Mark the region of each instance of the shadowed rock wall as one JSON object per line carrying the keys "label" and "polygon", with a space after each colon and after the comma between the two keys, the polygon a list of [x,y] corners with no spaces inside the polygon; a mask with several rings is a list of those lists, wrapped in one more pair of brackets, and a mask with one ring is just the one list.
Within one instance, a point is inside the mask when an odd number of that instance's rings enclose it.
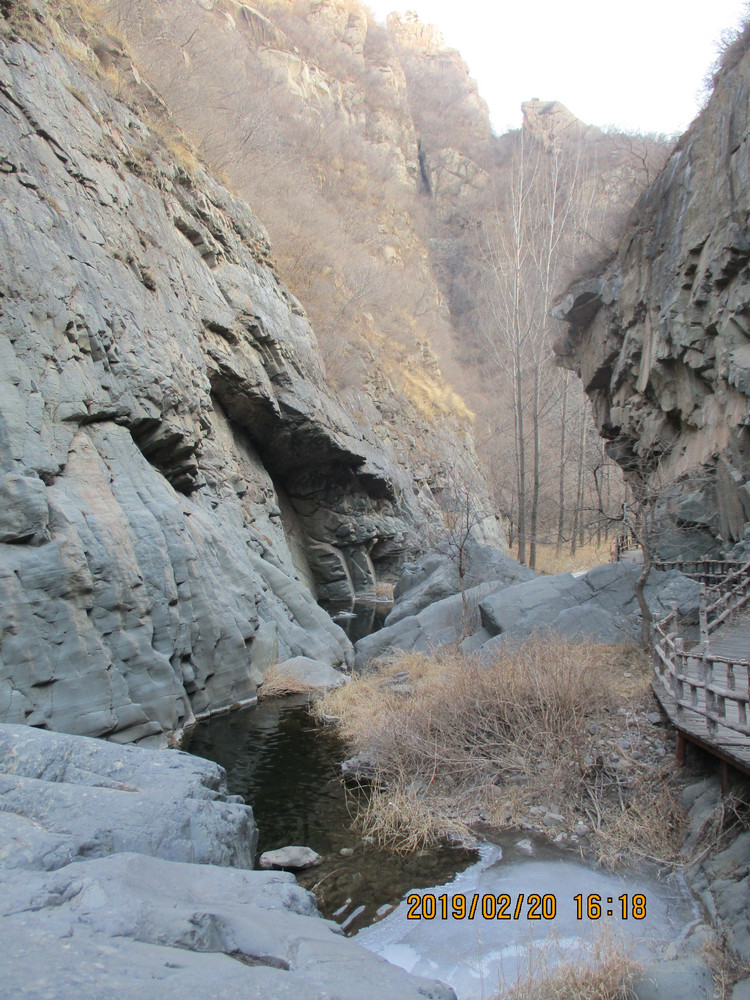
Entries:
{"label": "shadowed rock wall", "polygon": [[419,514],[368,431],[355,425],[325,390],[314,335],[299,304],[280,283],[272,267],[267,237],[249,210],[196,165],[179,165],[131,109],[113,99],[59,47],[44,52],[25,42],[0,38],[0,520],[0,719],[123,741],[162,738],[200,716],[252,700],[263,669],[276,660],[302,655],[331,664],[341,663],[350,643],[312,596],[349,598],[372,589],[378,571],[396,561]]}
{"label": "shadowed rock wall", "polygon": [[733,57],[720,75],[710,103],[679,142],[664,170],[642,197],[613,262],[601,272],[574,285],[556,312],[570,327],[556,347],[560,363],[578,373],[591,400],[599,432],[608,440],[608,451],[628,472],[645,475],[655,493],[662,493],[662,508],[669,513],[665,556],[688,555],[691,538],[703,551],[738,541],[750,516],[750,454],[747,428],[750,390],[750,54],[743,52],[747,38],[735,47]]}

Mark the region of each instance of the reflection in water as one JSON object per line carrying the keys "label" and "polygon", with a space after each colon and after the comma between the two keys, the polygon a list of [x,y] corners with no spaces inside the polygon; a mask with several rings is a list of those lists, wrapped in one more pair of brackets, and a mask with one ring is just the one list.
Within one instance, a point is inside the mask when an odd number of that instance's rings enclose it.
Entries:
{"label": "reflection in water", "polygon": [[[536,947],[551,935],[564,951],[606,924],[624,937],[624,948],[637,954],[636,940],[661,942],[675,937],[697,914],[682,882],[660,880],[655,873],[639,868],[611,875],[583,864],[576,854],[559,850],[541,837],[535,840],[535,857],[525,857],[515,844],[529,833],[506,832],[481,845],[480,852],[445,848],[402,860],[365,844],[350,828],[356,790],[346,791],[339,777],[339,763],[348,753],[331,728],[316,724],[307,711],[305,698],[268,700],[251,709],[210,720],[196,728],[188,749],[195,754],[220,763],[227,771],[229,790],[252,804],[260,832],[260,852],[292,844],[310,847],[325,857],[323,865],[299,874],[299,883],[315,891],[323,915],[338,921],[348,933],[359,931],[359,942],[409,971],[448,982],[462,1000],[473,1000],[493,994],[502,978],[508,984],[529,959],[529,941]],[[520,894],[555,895],[556,919],[532,921],[524,919],[484,919],[480,916],[443,919],[438,903],[433,919],[407,920],[406,893],[432,886],[436,899],[443,892],[451,902],[456,892],[467,897],[506,894],[516,902]],[[647,920],[617,919],[618,897],[625,893],[647,895]],[[599,921],[577,920],[575,895],[600,894],[603,914]],[[607,897],[612,899],[613,917],[606,916]]]}
{"label": "reflection in water", "polygon": [[[372,922],[381,907],[396,905],[409,889],[447,880],[476,859],[477,852],[448,848],[404,860],[365,844],[350,828],[355,795],[365,792],[347,791],[341,781],[339,763],[349,754],[330,728],[316,724],[307,711],[304,698],[266,700],[254,708],[209,720],[196,728],[186,749],[191,753],[214,761],[226,768],[229,792],[241,795],[253,808],[260,833],[259,852],[289,845],[305,845],[325,856],[324,864],[299,875],[299,883],[315,891],[323,915],[334,918],[351,932]],[[354,851],[351,857],[341,856],[341,849]],[[351,916],[358,907],[364,907],[352,921]]]}
{"label": "reflection in water", "polygon": [[360,639],[383,628],[385,619],[392,608],[392,603],[378,603],[373,601],[357,603],[321,602],[321,606],[346,633],[351,642],[355,643]]}

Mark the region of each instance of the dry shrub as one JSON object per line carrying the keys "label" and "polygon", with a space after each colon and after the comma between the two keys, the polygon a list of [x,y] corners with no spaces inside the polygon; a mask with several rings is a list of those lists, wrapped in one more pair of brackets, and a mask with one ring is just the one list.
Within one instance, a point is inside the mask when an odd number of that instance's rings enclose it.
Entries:
{"label": "dry shrub", "polygon": [[258,688],[258,696],[259,700],[298,694],[305,694],[314,690],[311,686],[298,678],[284,671],[276,664],[267,669]]}
{"label": "dry shrub", "polygon": [[509,989],[494,1000],[630,1000],[635,996],[631,985],[641,971],[640,965],[627,957],[626,951],[610,930],[603,928],[591,943],[584,944],[572,958],[557,946],[543,945],[532,953],[528,971]]}
{"label": "dry shrub", "polygon": [[389,788],[373,787],[366,799],[360,802],[354,826],[364,839],[370,839],[384,849],[400,854],[408,854],[424,849],[437,847],[446,841],[469,844],[474,841],[469,826],[455,813],[455,805],[445,797],[425,796],[422,789],[412,783],[409,787],[399,784]]}
{"label": "dry shrub", "polygon": [[[614,742],[625,726],[632,742],[639,740],[638,710],[645,705],[650,675],[648,664],[634,648],[536,639],[502,653],[486,666],[450,647],[429,654],[397,654],[323,699],[318,712],[337,718],[343,736],[375,765],[380,792],[375,793],[359,821],[368,834],[393,849],[409,850],[442,836],[457,836],[480,811],[494,826],[513,826],[527,816],[532,807],[555,805],[569,831],[581,820],[589,824],[599,855],[612,861],[628,853],[661,858],[674,855],[680,843],[682,812],[668,773],[631,756]],[[659,825],[653,823],[655,796],[660,800]]]}
{"label": "dry shrub", "polygon": [[691,854],[691,863],[695,864],[708,857],[712,857],[724,850],[736,837],[750,829],[750,792],[746,781],[743,785],[722,796],[721,800],[697,832]]}

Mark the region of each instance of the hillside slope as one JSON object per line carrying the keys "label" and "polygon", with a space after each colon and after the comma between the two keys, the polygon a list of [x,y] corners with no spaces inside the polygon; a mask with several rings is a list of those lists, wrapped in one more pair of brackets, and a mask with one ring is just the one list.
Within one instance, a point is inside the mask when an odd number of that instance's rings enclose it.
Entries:
{"label": "hillside slope", "polygon": [[[373,427],[400,466],[444,505],[455,480],[471,482],[480,505],[500,513],[514,535],[527,505],[534,536],[570,535],[575,511],[587,500],[577,486],[580,468],[588,491],[594,488],[591,470],[600,465],[581,392],[551,365],[550,326],[544,302],[536,303],[524,352],[522,385],[512,383],[503,287],[510,267],[496,253],[514,238],[513,202],[520,162],[538,186],[554,170],[555,225],[568,230],[548,241],[538,230],[539,242],[557,246],[554,287],[568,275],[572,260],[600,247],[640,191],[663,146],[655,141],[606,134],[582,123],[557,102],[530,101],[523,108],[523,128],[506,136],[493,135],[487,108],[459,53],[414,14],[390,15],[384,26],[357,0],[165,0],[159,4],[101,0],[108,26],[123,33],[142,73],[166,106],[166,124],[179,123],[200,153],[251,204],[269,230],[280,273],[308,312],[318,338],[328,380],[351,415]],[[520,390],[526,410],[541,383],[547,401],[519,436],[513,417]],[[534,193],[535,226],[550,215],[550,206]],[[536,467],[538,483],[523,490],[523,462]],[[486,488],[476,470],[473,439],[493,501],[484,505]],[[538,276],[524,275],[524,282],[539,285]],[[570,424],[567,440],[559,431]]]}

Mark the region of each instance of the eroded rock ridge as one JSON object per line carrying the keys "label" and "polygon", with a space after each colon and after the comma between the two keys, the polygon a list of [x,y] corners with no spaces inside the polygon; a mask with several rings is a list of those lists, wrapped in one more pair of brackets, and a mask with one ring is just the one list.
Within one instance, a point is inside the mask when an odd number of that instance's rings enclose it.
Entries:
{"label": "eroded rock ridge", "polygon": [[335,666],[350,647],[344,634],[317,605],[315,598],[346,599],[367,594],[400,556],[414,522],[432,516],[369,431],[355,424],[326,388],[313,333],[302,308],[275,275],[266,235],[248,208],[195,164],[180,164],[137,114],[112,96],[65,49],[3,36],[0,40],[0,464],[0,720],[125,741],[166,737],[202,715],[252,701],[264,669],[275,661],[303,655]]}
{"label": "eroded rock ridge", "polygon": [[694,555],[739,541],[750,516],[750,459],[747,435],[750,394],[750,184],[750,63],[745,32],[720,74],[708,106],[678,143],[664,170],[641,198],[614,260],[605,268],[573,286],[557,311],[570,327],[556,349],[562,364],[578,372],[591,401],[597,425],[611,453],[629,474],[639,476],[670,511],[668,557],[688,553],[688,539],[679,530],[689,528]]}

